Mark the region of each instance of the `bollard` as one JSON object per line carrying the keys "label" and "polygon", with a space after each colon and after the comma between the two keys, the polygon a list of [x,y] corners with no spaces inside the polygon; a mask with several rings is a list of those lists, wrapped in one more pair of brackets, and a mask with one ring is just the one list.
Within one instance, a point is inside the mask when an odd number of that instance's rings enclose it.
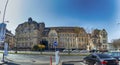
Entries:
{"label": "bollard", "polygon": [[52,56],[50,56],[50,65],[52,65]]}

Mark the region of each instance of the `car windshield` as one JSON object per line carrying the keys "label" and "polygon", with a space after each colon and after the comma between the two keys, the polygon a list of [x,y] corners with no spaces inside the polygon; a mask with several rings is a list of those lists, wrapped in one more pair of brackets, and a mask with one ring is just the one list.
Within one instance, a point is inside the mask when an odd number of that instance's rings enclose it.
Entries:
{"label": "car windshield", "polygon": [[109,55],[105,54],[99,54],[97,55],[101,58],[113,58]]}

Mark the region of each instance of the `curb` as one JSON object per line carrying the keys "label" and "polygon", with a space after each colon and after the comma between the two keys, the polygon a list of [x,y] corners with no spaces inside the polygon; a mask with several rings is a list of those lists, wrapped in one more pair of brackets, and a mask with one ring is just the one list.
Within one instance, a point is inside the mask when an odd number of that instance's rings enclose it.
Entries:
{"label": "curb", "polygon": [[1,60],[0,65],[3,64],[8,63],[8,61],[4,61],[3,63]]}
{"label": "curb", "polygon": [[74,63],[79,62],[83,62],[83,60],[79,60],[81,61],[64,61],[59,64],[63,65],[61,64],[72,63],[76,62]]}
{"label": "curb", "polygon": [[0,64],[4,64],[4,62],[0,62]]}
{"label": "curb", "polygon": [[5,57],[6,60],[14,62],[13,61],[13,60],[6,58]]}
{"label": "curb", "polygon": [[69,62],[84,62],[82,60],[80,61],[66,61]]}

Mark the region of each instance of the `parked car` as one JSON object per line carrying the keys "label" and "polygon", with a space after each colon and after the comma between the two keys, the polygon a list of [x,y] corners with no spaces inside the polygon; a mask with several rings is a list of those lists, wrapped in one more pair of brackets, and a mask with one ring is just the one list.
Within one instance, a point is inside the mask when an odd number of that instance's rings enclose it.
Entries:
{"label": "parked car", "polygon": [[91,53],[98,52],[100,51],[98,50],[90,50],[89,52]]}
{"label": "parked car", "polygon": [[79,53],[81,51],[79,50],[73,50],[72,53]]}
{"label": "parked car", "polygon": [[108,52],[105,54],[108,54],[112,56],[120,61],[120,52]]}
{"label": "parked car", "polygon": [[72,52],[72,50],[71,49],[67,50],[69,49],[64,49],[63,52],[70,52],[68,51]]}
{"label": "parked car", "polygon": [[81,50],[80,53],[88,53],[90,51],[86,50]]}
{"label": "parked car", "polygon": [[91,54],[89,55],[84,58],[83,59],[84,63],[88,65],[119,65],[119,63],[117,59],[112,57],[113,56],[107,55],[109,54],[105,54],[93,53],[95,54]]}

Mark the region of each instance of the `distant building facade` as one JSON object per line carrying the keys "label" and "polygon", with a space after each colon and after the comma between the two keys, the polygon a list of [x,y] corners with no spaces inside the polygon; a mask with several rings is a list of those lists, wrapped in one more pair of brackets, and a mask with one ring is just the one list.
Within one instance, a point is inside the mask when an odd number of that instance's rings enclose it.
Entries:
{"label": "distant building facade", "polygon": [[101,30],[97,29],[94,29],[90,35],[89,37],[90,39],[89,40],[90,48],[89,46],[90,49],[101,50],[108,50],[108,40],[107,33],[105,29]]}
{"label": "distant building facade", "polygon": [[[7,29],[6,28],[5,40],[6,43],[8,43],[8,48],[9,50],[14,48],[15,42],[15,37],[13,33],[12,35],[12,32]],[[0,49],[4,49],[3,48],[4,45],[2,45],[4,44],[0,45]]]}
{"label": "distant building facade", "polygon": [[[28,21],[23,23],[17,26],[15,35],[16,41],[16,47],[22,49],[20,48],[26,49],[30,49],[35,45],[40,43],[40,41],[45,41],[49,42],[47,44],[48,49],[55,48],[53,44],[55,42],[59,43],[58,44],[57,48],[68,49],[83,49],[90,50],[95,48],[95,47],[100,49],[102,48],[106,49],[107,47],[106,48],[107,42],[107,31],[106,33],[105,29],[101,30],[96,30],[98,31],[95,30],[91,33],[87,33],[84,28],[80,27],[45,27],[45,24],[43,23],[37,23],[37,22],[32,20],[32,18],[29,18]],[[99,43],[101,44],[98,44]]]}
{"label": "distant building facade", "polygon": [[7,42],[9,46],[9,49],[13,49],[15,44],[15,35],[14,35],[10,32],[12,31],[6,30],[6,35],[5,42]]}

